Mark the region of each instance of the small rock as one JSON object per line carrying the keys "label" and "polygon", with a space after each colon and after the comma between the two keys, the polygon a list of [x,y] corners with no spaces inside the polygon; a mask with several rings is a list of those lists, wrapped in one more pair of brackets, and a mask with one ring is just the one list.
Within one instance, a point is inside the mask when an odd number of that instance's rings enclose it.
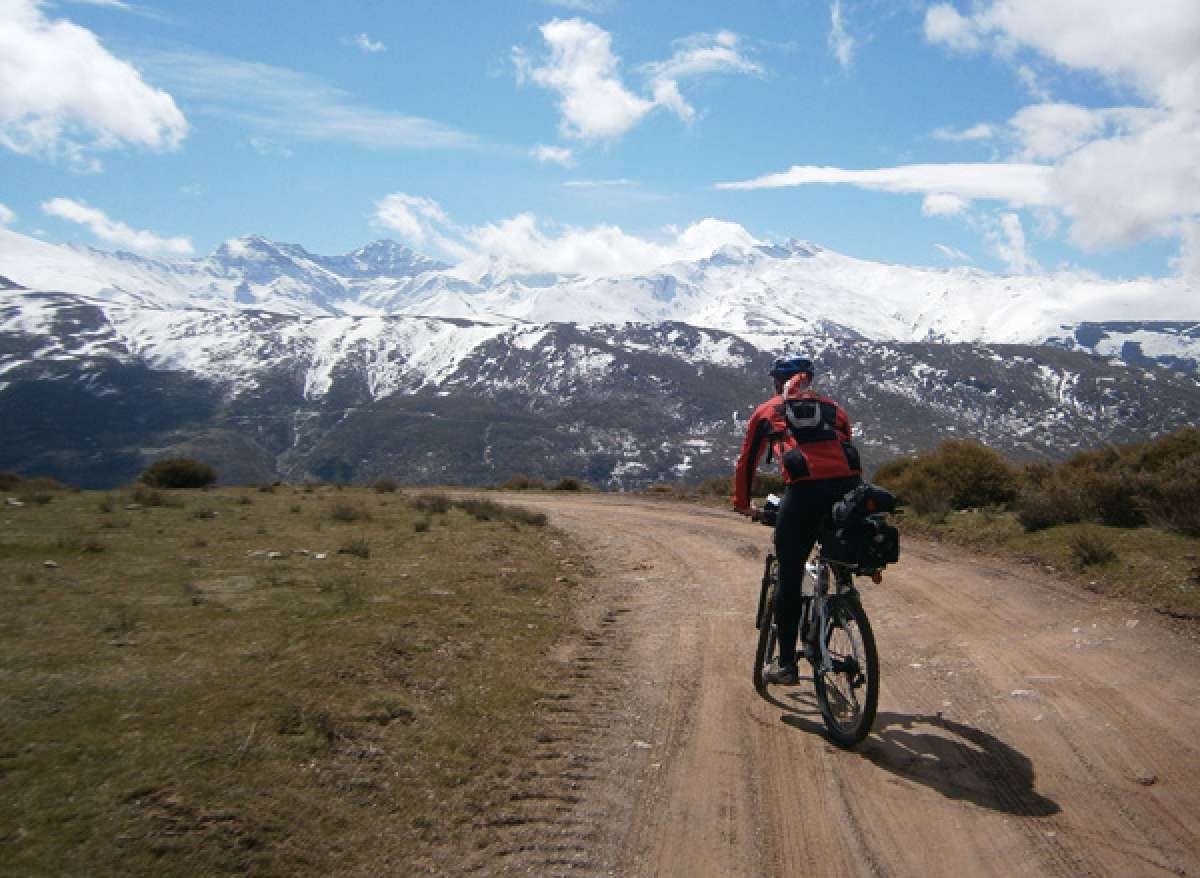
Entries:
{"label": "small rock", "polygon": [[7,498],[6,505],[12,507],[21,507],[25,506],[25,503],[15,498]]}
{"label": "small rock", "polygon": [[910,663],[909,667],[915,669],[919,669],[923,667],[922,663],[916,662]]}
{"label": "small rock", "polygon": [[59,569],[59,564],[52,560],[45,560],[43,563],[43,567],[50,569]]}
{"label": "small rock", "polygon": [[267,557],[268,554],[266,550],[249,550],[247,553],[247,557],[254,558],[262,558]]}
{"label": "small rock", "polygon": [[305,549],[296,550],[297,554],[304,556],[309,556],[310,554],[309,550]]}
{"label": "small rock", "polygon": [[1134,777],[1134,780],[1141,785],[1148,786],[1154,785],[1158,780],[1157,775],[1152,772],[1143,770],[1136,773]]}
{"label": "small rock", "polygon": [[284,556],[282,552],[278,551],[271,551],[266,554],[267,560],[275,560],[282,559]]}
{"label": "small rock", "polygon": [[1131,629],[1137,626],[1140,620],[1137,619],[1130,619],[1125,622],[1126,627]]}
{"label": "small rock", "polygon": [[327,557],[327,553],[317,553],[312,556],[315,560],[325,560]]}
{"label": "small rock", "polygon": [[569,582],[568,577],[560,575],[556,577],[556,582],[560,583],[564,583]]}
{"label": "small rock", "polygon": [[651,749],[651,744],[647,742],[640,740],[634,740],[633,743],[633,747],[637,749],[641,749],[646,750]]}
{"label": "small rock", "polygon": [[133,511],[140,510],[143,508],[142,504],[136,503],[131,503],[124,506],[124,509],[128,511]]}
{"label": "small rock", "polygon": [[1037,693],[1033,690],[1027,689],[1014,689],[1011,693],[1011,697],[1034,697]]}

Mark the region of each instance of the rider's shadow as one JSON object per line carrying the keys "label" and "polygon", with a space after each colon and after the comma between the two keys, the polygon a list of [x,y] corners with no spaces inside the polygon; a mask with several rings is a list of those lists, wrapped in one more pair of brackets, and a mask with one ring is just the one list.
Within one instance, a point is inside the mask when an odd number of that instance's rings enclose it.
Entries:
{"label": "rider's shadow", "polygon": [[[968,725],[934,715],[915,716],[884,712],[877,715],[873,733],[859,746],[858,753],[877,766],[907,780],[923,784],[949,798],[968,801],[991,810],[1023,816],[1044,817],[1059,813],[1061,809],[1056,802],[1038,793],[1035,788],[1035,772],[1031,760],[1022,753],[993,735]],[[789,712],[782,717],[784,724],[812,733],[823,734],[824,728],[814,698],[790,697],[791,704],[769,699]]]}

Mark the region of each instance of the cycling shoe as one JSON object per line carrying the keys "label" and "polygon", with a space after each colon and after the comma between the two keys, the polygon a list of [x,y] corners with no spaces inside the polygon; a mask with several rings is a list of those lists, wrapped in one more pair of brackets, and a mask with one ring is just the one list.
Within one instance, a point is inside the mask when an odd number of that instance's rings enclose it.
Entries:
{"label": "cycling shoe", "polygon": [[795,664],[787,665],[782,665],[775,659],[766,671],[764,678],[767,683],[779,685],[794,685],[798,683],[799,679],[798,671]]}

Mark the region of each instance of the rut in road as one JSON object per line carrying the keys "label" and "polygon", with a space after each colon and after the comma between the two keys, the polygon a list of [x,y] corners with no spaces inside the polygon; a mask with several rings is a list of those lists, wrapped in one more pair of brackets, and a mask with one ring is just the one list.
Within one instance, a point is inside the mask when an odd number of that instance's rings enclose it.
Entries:
{"label": "rut in road", "polygon": [[1200,647],[1152,613],[1079,591],[1042,574],[907,539],[882,585],[861,587],[880,648],[882,689],[875,731],[855,752],[840,751],[825,740],[811,685],[772,689],[770,701],[756,695],[750,681],[758,582],[770,532],[720,510],[610,495],[522,495],[517,502],[544,510],[590,552],[596,572],[577,605],[585,635],[564,657],[563,690],[543,704],[549,736],[539,743],[539,767],[497,815],[474,866],[482,873],[763,876],[1094,875],[1200,875]]}

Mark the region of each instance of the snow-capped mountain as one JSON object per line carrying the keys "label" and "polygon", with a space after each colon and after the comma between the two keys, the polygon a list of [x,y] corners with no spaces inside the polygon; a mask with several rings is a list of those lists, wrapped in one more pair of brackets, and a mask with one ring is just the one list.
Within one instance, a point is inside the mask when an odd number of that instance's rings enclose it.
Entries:
{"label": "snow-capped mountain", "polygon": [[385,240],[334,258],[250,235],[227,242],[206,258],[177,262],[49,244],[0,229],[0,468],[54,474],[76,483],[103,487],[134,476],[150,457],[183,452],[208,458],[229,481],[297,478],[360,479],[388,472],[410,481],[497,481],[515,472],[584,474],[597,483],[620,485],[726,473],[748,409],[766,393],[766,366],[780,349],[805,350],[817,356],[824,386],[844,401],[859,424],[866,457],[871,464],[950,436],[974,436],[1023,457],[1062,456],[1075,448],[1140,438],[1200,421],[1200,396],[1195,377],[1200,334],[1185,285],[1171,281],[1104,282],[1073,275],[1011,279],[963,269],[944,271],[869,263],[798,242],[722,249],[701,260],[668,265],[639,276],[593,277],[521,273],[497,264],[472,277]]}
{"label": "snow-capped mountain", "polygon": [[[1071,272],[1039,276],[999,276],[972,269],[917,268],[863,261],[799,241],[721,248],[704,259],[665,265],[648,275],[596,276],[516,273],[501,268],[472,278],[390,241],[379,241],[343,256],[320,257],[299,246],[248,236],[227,241],[207,258],[181,261],[156,260],[130,254],[52,245],[0,229],[0,273],[30,289],[87,293],[105,301],[225,310],[261,310],[300,316],[373,316],[402,315],[577,324],[674,321],[733,332],[749,339],[782,331],[895,341],[927,341],[1038,344],[1048,342],[1094,350],[1094,332],[1075,333],[1083,324],[1120,324],[1128,329],[1108,331],[1110,350],[1115,332],[1139,347],[1143,356],[1200,361],[1200,344],[1184,328],[1200,323],[1197,290],[1180,279],[1109,281]],[[1179,325],[1165,330],[1147,320]]]}

